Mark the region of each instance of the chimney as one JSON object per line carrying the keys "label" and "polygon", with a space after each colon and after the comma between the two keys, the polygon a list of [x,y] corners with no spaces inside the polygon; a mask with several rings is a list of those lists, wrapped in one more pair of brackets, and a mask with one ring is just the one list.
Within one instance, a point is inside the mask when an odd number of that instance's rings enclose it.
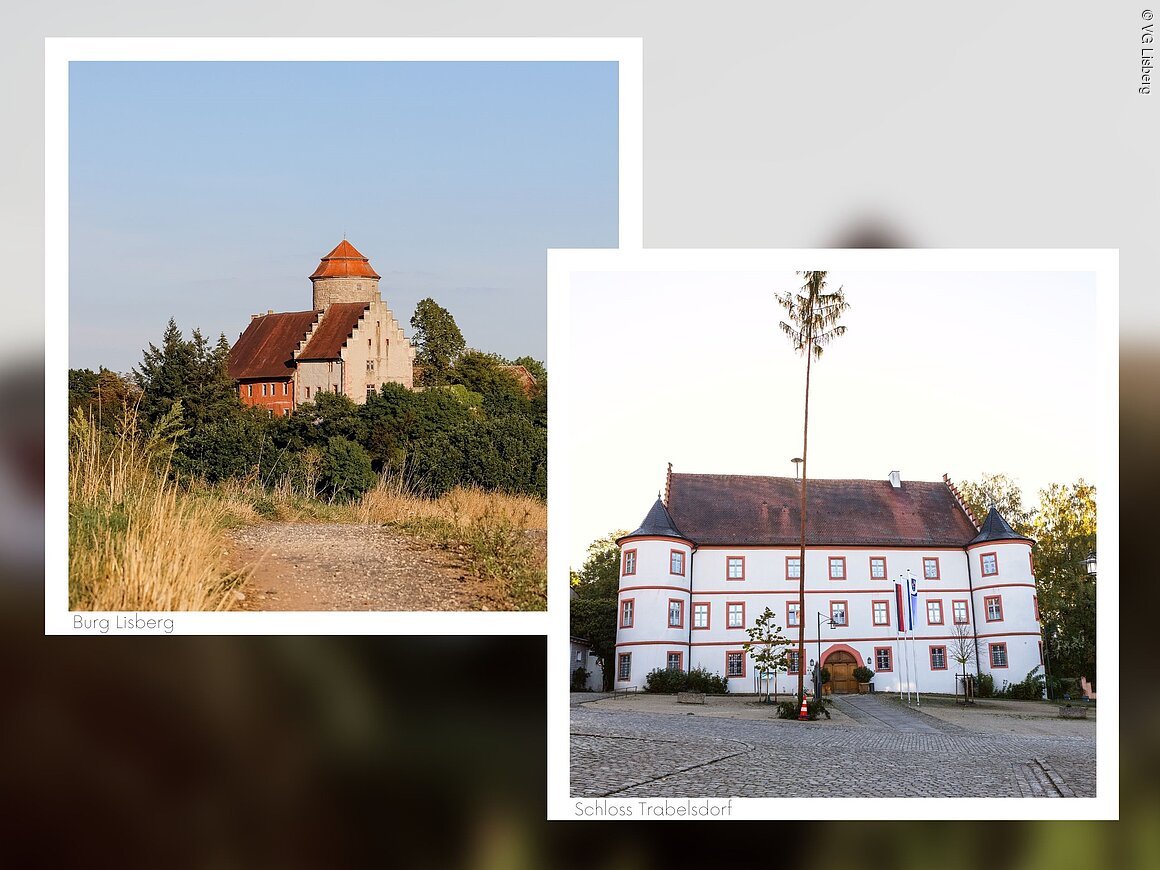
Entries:
{"label": "chimney", "polygon": [[893,488],[900,488],[901,484],[901,476],[900,471],[895,470],[890,472],[888,478],[890,483]]}
{"label": "chimney", "polygon": [[256,319],[262,315],[259,314],[252,314],[251,317],[252,321],[254,319]]}
{"label": "chimney", "polygon": [[267,315],[271,315],[274,313],[273,309],[269,309],[267,312]]}

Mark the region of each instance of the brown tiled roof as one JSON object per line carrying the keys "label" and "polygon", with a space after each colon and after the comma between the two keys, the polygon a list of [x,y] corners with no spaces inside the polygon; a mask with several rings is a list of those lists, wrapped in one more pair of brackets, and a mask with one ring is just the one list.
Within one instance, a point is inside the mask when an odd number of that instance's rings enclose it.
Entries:
{"label": "brown tiled roof", "polygon": [[321,321],[305,348],[297,357],[302,360],[339,359],[341,349],[369,304],[364,302],[334,303],[326,308]]}
{"label": "brown tiled roof", "polygon": [[[978,533],[944,482],[905,481],[896,489],[886,480],[817,480],[808,481],[807,545],[965,545]],[[800,481],[793,478],[725,475],[673,474],[670,483],[668,513],[683,535],[699,544],[797,545],[800,541]]]}
{"label": "brown tiled roof", "polygon": [[253,318],[231,351],[228,370],[233,379],[278,378],[291,376],[293,370],[292,353],[318,316],[318,312],[312,310],[303,312],[271,313]]}
{"label": "brown tiled roof", "polygon": [[370,265],[368,260],[345,239],[322,259],[319,266],[310,277],[312,279],[326,277],[358,277],[381,278]]}

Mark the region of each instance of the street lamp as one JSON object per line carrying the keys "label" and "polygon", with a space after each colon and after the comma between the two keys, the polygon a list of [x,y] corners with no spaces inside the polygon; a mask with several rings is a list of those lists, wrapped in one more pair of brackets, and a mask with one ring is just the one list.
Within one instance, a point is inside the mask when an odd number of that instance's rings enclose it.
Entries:
{"label": "street lamp", "polygon": [[815,697],[821,697],[821,680],[820,676],[821,666],[821,649],[820,634],[822,621],[828,624],[832,630],[845,624],[844,623],[836,622],[831,618],[825,616],[819,611],[817,614],[817,644],[818,652],[817,667],[814,673],[815,681]]}
{"label": "street lamp", "polygon": [[1081,564],[1084,566],[1085,570],[1088,575],[1095,575],[1097,562],[1094,550],[1089,552],[1086,558],[1082,560]]}

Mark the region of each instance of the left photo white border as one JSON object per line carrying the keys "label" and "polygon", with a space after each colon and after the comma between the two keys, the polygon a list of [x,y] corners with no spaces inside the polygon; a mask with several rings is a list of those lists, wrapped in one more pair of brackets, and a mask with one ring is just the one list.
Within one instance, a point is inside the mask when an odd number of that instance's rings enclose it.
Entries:
{"label": "left photo white border", "polygon": [[[638,38],[60,38],[45,39],[45,237],[56,240],[51,252],[45,251],[45,306],[57,323],[68,317],[69,152],[69,63],[73,61],[601,61],[618,63],[619,199],[619,247],[637,249],[642,243],[642,40]],[[142,618],[172,620],[151,631],[117,624],[117,614],[85,612],[84,619],[108,620],[108,630],[77,627],[68,605],[68,513],[67,398],[68,330],[46,330],[45,411],[46,455],[45,634],[311,635],[316,634],[546,634],[548,626],[547,612],[307,612],[141,613]],[[548,607],[560,604],[549,591]]]}

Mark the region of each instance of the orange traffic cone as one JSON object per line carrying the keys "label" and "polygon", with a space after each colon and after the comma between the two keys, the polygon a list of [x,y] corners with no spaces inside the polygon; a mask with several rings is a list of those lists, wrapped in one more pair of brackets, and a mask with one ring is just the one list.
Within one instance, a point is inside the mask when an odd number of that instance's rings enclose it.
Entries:
{"label": "orange traffic cone", "polygon": [[806,697],[803,695],[801,705],[799,713],[799,720],[803,721],[808,720],[808,709]]}

